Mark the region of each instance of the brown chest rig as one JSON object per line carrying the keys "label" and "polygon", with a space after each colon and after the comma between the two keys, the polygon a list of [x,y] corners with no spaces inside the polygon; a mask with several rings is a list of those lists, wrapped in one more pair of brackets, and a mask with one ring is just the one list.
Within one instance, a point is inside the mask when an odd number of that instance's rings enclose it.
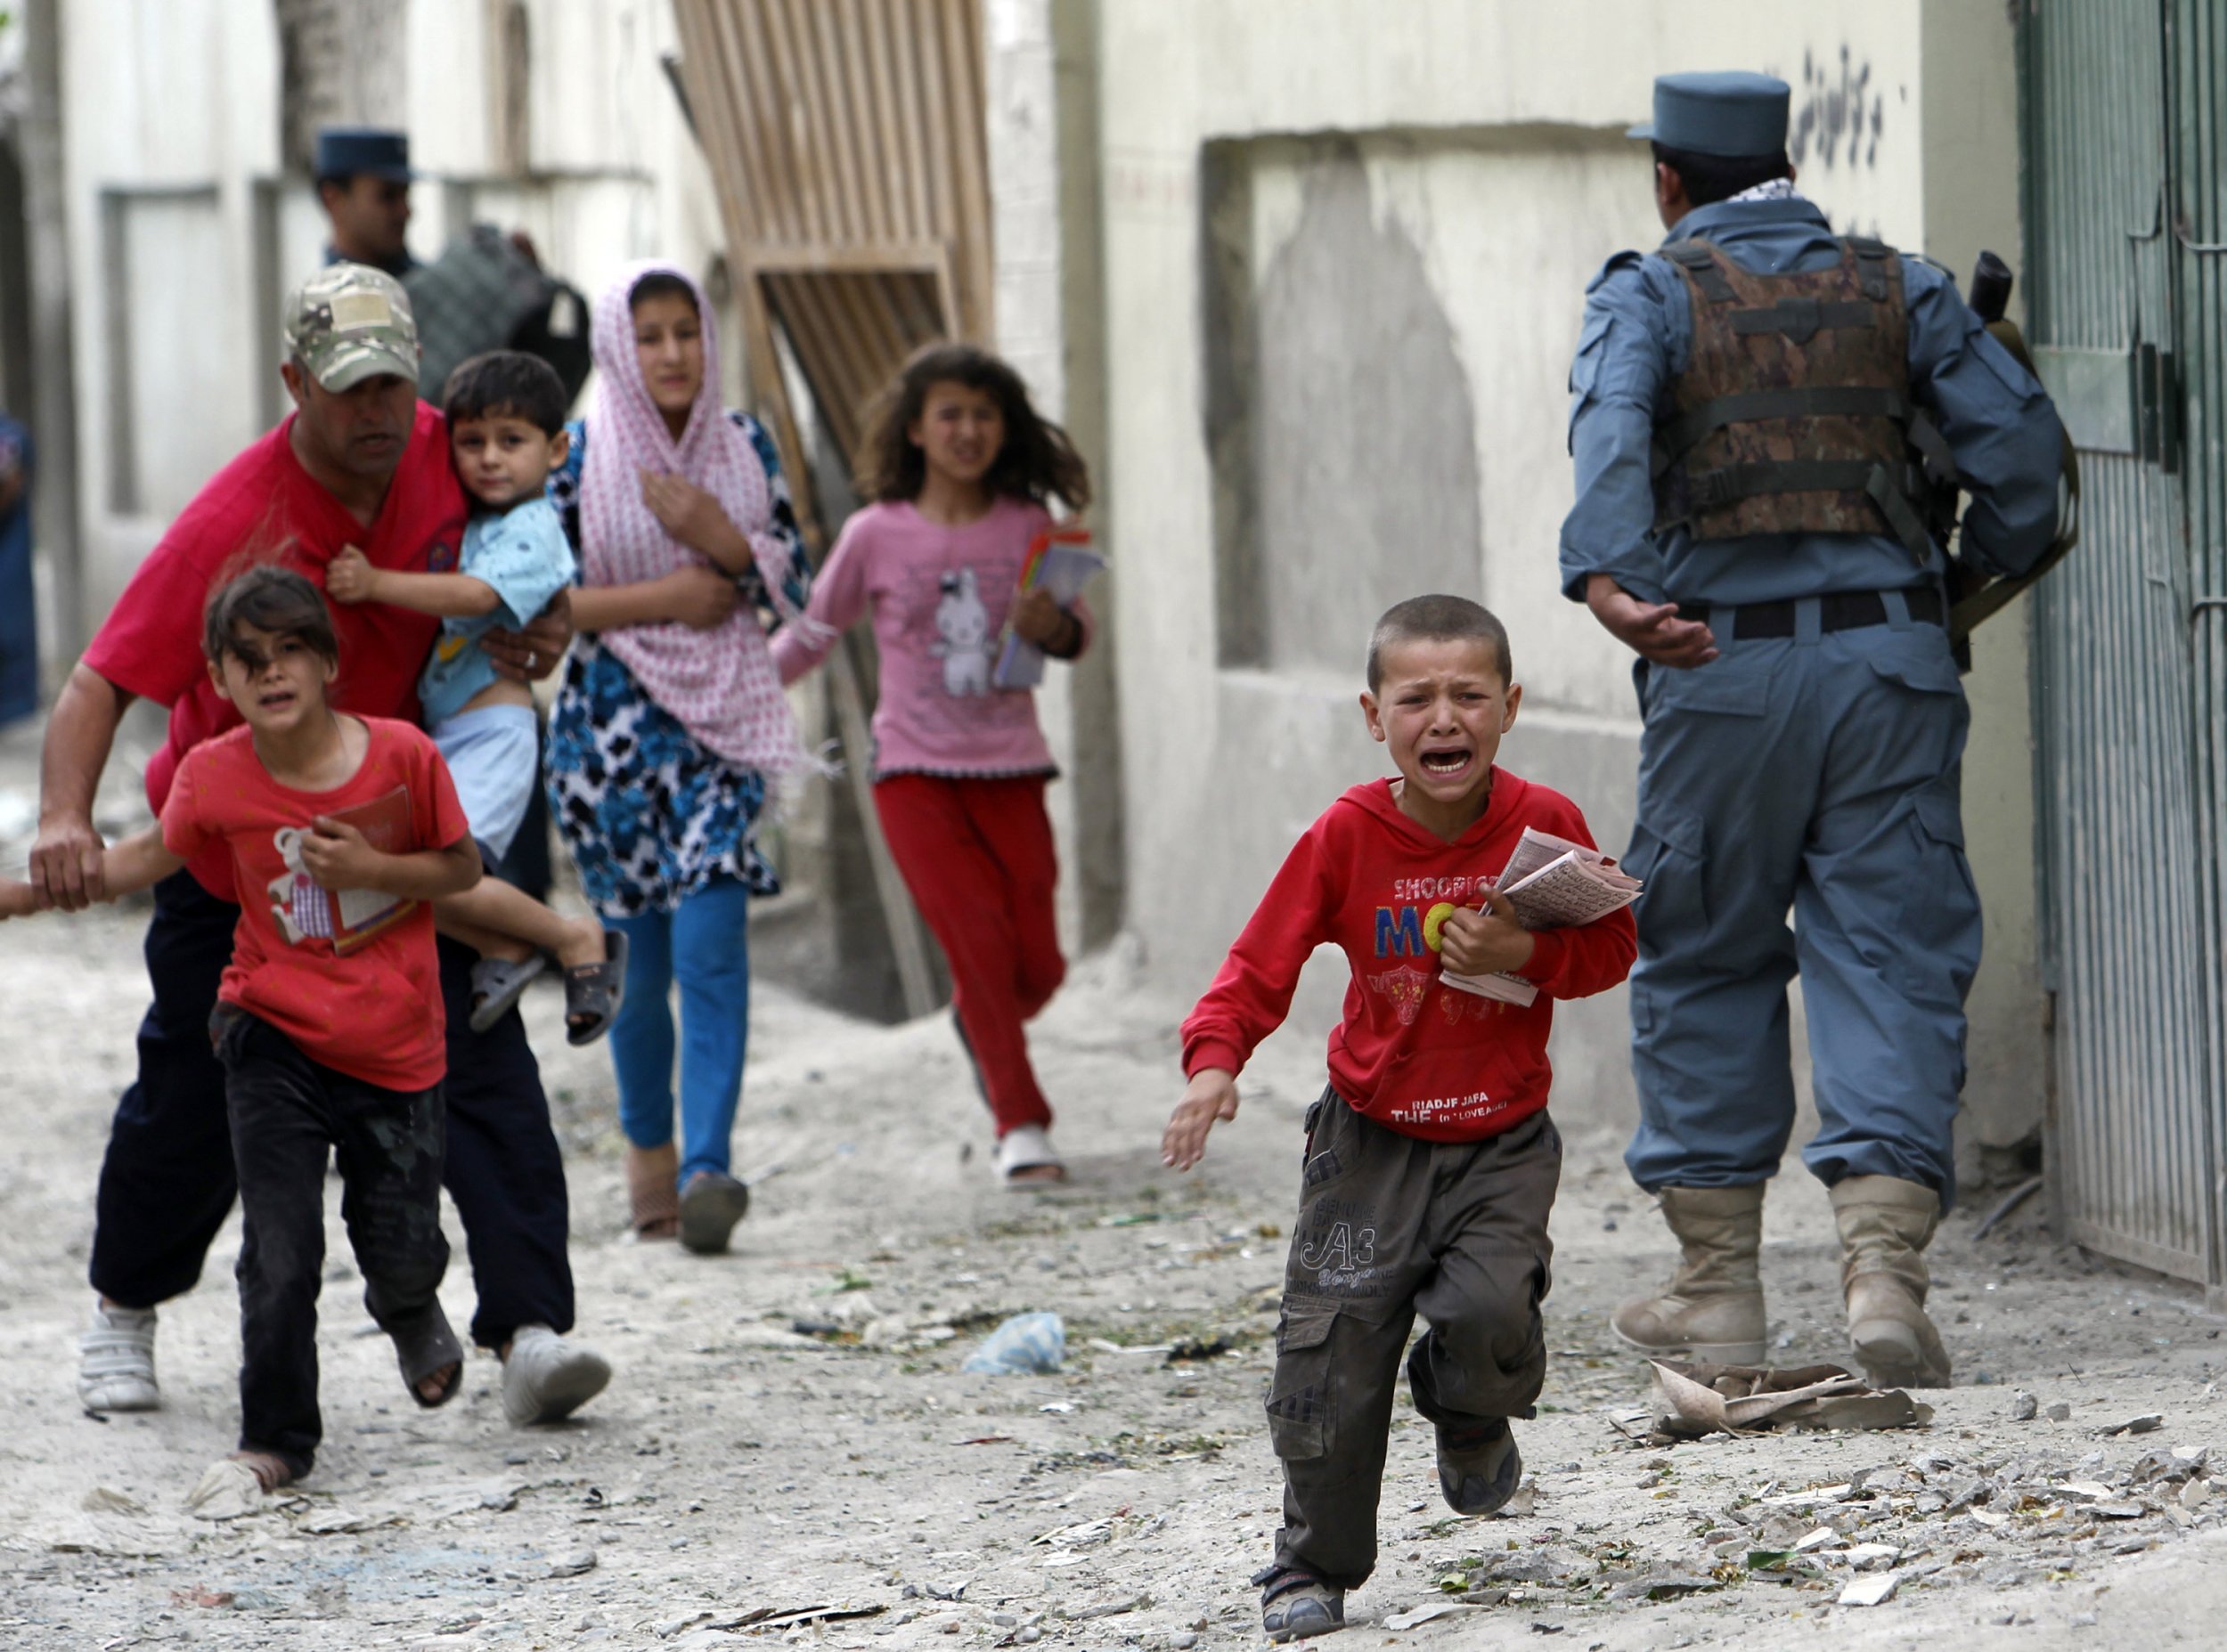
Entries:
{"label": "brown chest rig", "polygon": [[1688,286],[1693,330],[1691,364],[1672,386],[1672,409],[1654,432],[1655,528],[1684,526],[1699,541],[1770,533],[1888,534],[1923,563],[1949,526],[1938,519],[1945,492],[1953,522],[1954,466],[1945,441],[1909,397],[1907,321],[1898,255],[1875,240],[1848,239],[1837,266],[1807,273],[1766,274],[1745,270],[1708,240],[1689,240],[1663,249]]}

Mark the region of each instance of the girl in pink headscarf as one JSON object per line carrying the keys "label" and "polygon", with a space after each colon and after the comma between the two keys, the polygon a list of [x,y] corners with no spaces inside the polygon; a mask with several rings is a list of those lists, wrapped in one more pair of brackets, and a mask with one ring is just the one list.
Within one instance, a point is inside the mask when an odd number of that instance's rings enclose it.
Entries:
{"label": "girl in pink headscarf", "polygon": [[[730,1174],[730,1143],[741,1085],[748,1019],[747,899],[779,889],[754,840],[768,789],[806,761],[767,646],[767,628],[799,618],[809,574],[773,445],[756,421],[721,407],[714,317],[696,281],[673,266],[646,263],[625,271],[597,301],[591,336],[599,383],[588,418],[571,426],[571,456],[551,485],[581,563],[572,612],[579,631],[551,724],[547,770],[551,808],[598,915],[629,937],[624,998],[610,1032],[635,1229],[645,1237],[677,1236],[693,1251],[720,1252],[747,1206],[747,1188]],[[680,1137],[674,1142],[675,1031],[669,991],[680,986],[678,1060]]]}

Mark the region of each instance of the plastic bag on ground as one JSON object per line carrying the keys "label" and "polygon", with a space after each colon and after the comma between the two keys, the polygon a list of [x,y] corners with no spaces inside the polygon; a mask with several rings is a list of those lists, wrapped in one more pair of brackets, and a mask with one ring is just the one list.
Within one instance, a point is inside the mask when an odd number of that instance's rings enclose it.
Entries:
{"label": "plastic bag on ground", "polygon": [[1065,1343],[1064,1324],[1057,1313],[1040,1311],[1011,1317],[1001,1322],[964,1362],[963,1371],[1002,1374],[1053,1373],[1062,1369]]}

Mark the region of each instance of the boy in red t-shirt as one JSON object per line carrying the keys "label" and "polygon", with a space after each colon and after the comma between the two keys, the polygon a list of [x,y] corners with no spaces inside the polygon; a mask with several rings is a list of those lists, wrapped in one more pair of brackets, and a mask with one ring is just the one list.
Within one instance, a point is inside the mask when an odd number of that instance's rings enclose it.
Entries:
{"label": "boy in red t-shirt", "polygon": [[[1267,1405],[1272,1441],[1285,1469],[1285,1524],[1261,1584],[1264,1630],[1277,1641],[1341,1627],[1344,1593],[1368,1577],[1376,1558],[1375,1516],[1400,1355],[1416,1312],[1430,1323],[1407,1362],[1415,1408],[1437,1425],[1439,1482],[1457,1513],[1489,1515],[1515,1491],[1521,1465],[1507,1419],[1530,1416],[1546,1372],[1540,1302],[1549,1279],[1548,1213],[1558,1184],[1562,1143],[1546,1114],[1552,1000],[1600,993],[1624,979],[1637,949],[1631,915],[1620,910],[1581,927],[1528,932],[1493,883],[1527,826],[1592,846],[1583,816],[1569,800],[1493,766],[1520,704],[1505,631],[1489,612],[1463,598],[1429,595],[1396,605],[1375,625],[1362,705],[1372,737],[1387,745],[1400,777],[1352,787],[1297,843],[1181,1033],[1187,1086],[1162,1138],[1163,1162],[1186,1170],[1201,1159],[1211,1127],[1237,1112],[1236,1072],[1286,1013],[1301,967],[1318,944],[1340,945],[1353,970],[1341,1024],[1329,1038],[1330,1086],[1308,1111],[1301,1210],[1289,1254],[1275,1376]],[[1523,1007],[1447,987],[1440,966],[1464,974],[1517,973],[1538,989]]]}
{"label": "boy in red t-shirt", "polygon": [[[345,1183],[343,1208],[371,1314],[394,1340],[411,1395],[424,1407],[444,1404],[461,1386],[462,1352],[436,1296],[449,1255],[439,1221],[446,1056],[430,901],[470,887],[481,875],[478,856],[447,772],[429,738],[409,723],[337,713],[327,701],[339,658],[331,620],[315,588],[298,572],[264,566],[224,585],[208,606],[204,638],[211,680],[245,724],[193,747],[180,761],[159,826],[107,849],[102,871],[108,898],[146,888],[211,849],[226,853],[242,906],[210,1031],[221,1064],[245,1220],[239,1273],[243,1350],[240,1450],[208,1472],[190,1501],[196,1509],[226,1509],[308,1474],[321,1435],[314,1331],[323,1250],[322,1177],[330,1148]],[[31,884],[0,881],[0,917],[36,911]]]}

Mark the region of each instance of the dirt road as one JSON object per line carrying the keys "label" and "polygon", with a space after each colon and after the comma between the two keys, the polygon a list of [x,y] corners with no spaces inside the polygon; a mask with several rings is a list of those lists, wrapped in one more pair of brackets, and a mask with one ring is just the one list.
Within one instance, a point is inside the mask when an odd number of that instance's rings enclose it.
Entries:
{"label": "dirt road", "polygon": [[[94,1420],[71,1389],[94,1170],[142,999],[137,912],[0,928],[0,993],[12,1024],[0,1113],[0,1648],[737,1647],[774,1640],[834,1646],[1224,1647],[1260,1641],[1249,1572],[1266,1561],[1278,1487],[1260,1413],[1301,1107],[1315,1087],[1316,1038],[1284,1039],[1249,1082],[1245,1112],[1186,1179],[1157,1168],[1178,1005],[1143,990],[1117,958],[1085,964],[1037,1040],[1077,1182],[1059,1195],[1013,1197],[991,1186],[983,1119],[946,1021],[882,1029],[836,1019],[761,983],[739,1158],[763,1179],[736,1255],[707,1260],[624,1239],[608,1067],[600,1053],[566,1050],[553,993],[527,1000],[570,1160],[583,1331],[618,1365],[615,1386],[569,1427],[519,1433],[503,1424],[490,1361],[475,1357],[458,1404],[418,1413],[361,1308],[335,1211],[322,1342],[328,1443],[313,1479],[265,1513],[220,1526],[187,1518],[180,1500],[235,1428],[234,1224],[195,1292],[162,1310],[163,1412]],[[1939,1242],[1940,1306],[1962,1380],[1924,1431],[1635,1444],[1645,1374],[1608,1336],[1608,1306],[1668,1264],[1668,1244],[1602,1135],[1574,1135],[1561,1205],[1546,1404],[1519,1436],[1535,1481],[1528,1513],[1480,1521],[1450,1518],[1432,1480],[1430,1429],[1402,1413],[1382,1512],[1384,1559],[1342,1644],[1786,1647],[2220,1645],[2227,1545],[2200,1449],[2227,1440],[2218,1323],[2185,1294],[2090,1265],[2046,1242],[2029,1215],[1978,1244],[1962,1211]],[[1832,1249],[1823,1195],[1797,1172],[1774,1189],[1766,1272],[1782,1363],[1837,1353]],[[964,1374],[963,1354],[1004,1314],[1048,1307],[1065,1316],[1069,1361],[1057,1376]],[[1892,1578],[1893,1598],[1868,1609],[1833,1604],[1851,1577]],[[461,1252],[445,1296],[460,1325],[472,1300]],[[2139,1436],[2099,1431],[2144,1413],[2162,1422]],[[2043,1415],[2013,1421],[2014,1388],[2031,1391]]]}

